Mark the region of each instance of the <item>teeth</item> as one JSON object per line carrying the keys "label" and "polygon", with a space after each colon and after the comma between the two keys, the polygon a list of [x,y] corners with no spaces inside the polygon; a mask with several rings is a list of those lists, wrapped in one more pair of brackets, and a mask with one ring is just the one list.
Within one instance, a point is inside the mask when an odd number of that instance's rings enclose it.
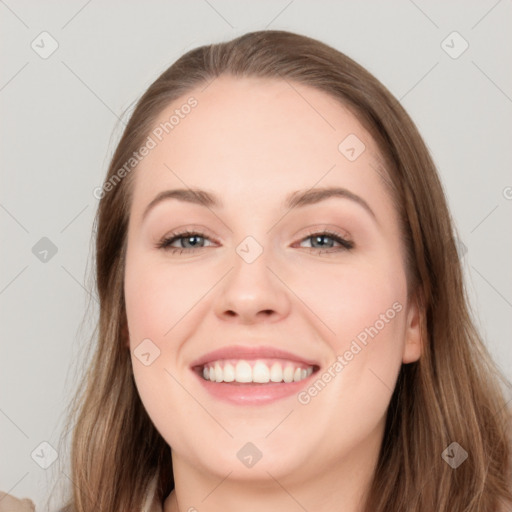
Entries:
{"label": "teeth", "polygon": [[223,380],[223,374],[222,369],[219,363],[216,363],[214,367],[215,375],[215,381],[218,382],[222,382]]}
{"label": "teeth", "polygon": [[223,381],[226,382],[233,382],[235,379],[235,369],[233,365],[229,363],[226,363],[223,370]]}
{"label": "teeth", "polygon": [[267,365],[262,362],[256,362],[252,370],[252,378],[253,382],[262,383],[268,383],[270,379],[270,371]]}
{"label": "teeth", "polygon": [[283,379],[283,371],[282,366],[278,363],[274,363],[271,368],[270,371],[270,380],[273,382],[281,382]]}
{"label": "teeth", "polygon": [[259,360],[255,361],[252,366],[248,361],[243,360],[231,361],[215,361],[204,366],[202,373],[204,379],[214,382],[265,383],[274,382],[283,382],[287,383],[300,381],[308,377],[313,371],[313,367],[302,368],[291,362],[275,362],[267,364],[267,362]]}
{"label": "teeth", "polygon": [[239,361],[235,368],[235,381],[245,383],[252,381],[252,371],[251,367],[248,362],[244,361]]}
{"label": "teeth", "polygon": [[290,366],[288,366],[284,369],[283,374],[283,379],[285,383],[288,383],[293,381],[294,373],[293,368]]}

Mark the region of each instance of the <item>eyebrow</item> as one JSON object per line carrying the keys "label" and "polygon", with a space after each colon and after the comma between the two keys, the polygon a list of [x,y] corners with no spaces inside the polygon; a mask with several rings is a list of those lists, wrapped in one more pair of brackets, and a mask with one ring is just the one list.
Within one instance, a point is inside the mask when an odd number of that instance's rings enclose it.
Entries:
{"label": "eyebrow", "polygon": [[[361,206],[376,220],[376,215],[367,202],[361,197],[347,189],[340,187],[326,187],[313,189],[295,191],[288,195],[283,203],[283,208],[290,209],[311,205],[335,197],[352,200]],[[203,206],[209,208],[222,208],[223,204],[220,198],[214,194],[201,189],[175,189],[162,191],[148,204],[143,214],[143,219],[146,217],[150,210],[163,201],[173,199]]]}

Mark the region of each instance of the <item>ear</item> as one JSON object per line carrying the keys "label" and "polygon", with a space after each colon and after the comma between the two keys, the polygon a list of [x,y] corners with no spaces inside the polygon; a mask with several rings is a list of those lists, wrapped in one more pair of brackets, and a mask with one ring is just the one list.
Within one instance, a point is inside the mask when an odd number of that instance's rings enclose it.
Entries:
{"label": "ear", "polygon": [[405,340],[402,361],[405,364],[417,361],[420,357],[424,348],[424,341],[422,338],[422,329],[424,310],[420,292],[413,294],[412,299],[409,303],[406,313]]}

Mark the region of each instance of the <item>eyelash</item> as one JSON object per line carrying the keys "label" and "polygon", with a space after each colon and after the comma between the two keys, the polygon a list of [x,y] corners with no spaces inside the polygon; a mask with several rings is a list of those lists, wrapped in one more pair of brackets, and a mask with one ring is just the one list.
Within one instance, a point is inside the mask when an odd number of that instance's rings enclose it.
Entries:
{"label": "eyelash", "polygon": [[[173,233],[168,237],[164,237],[161,241],[156,244],[156,248],[171,252],[173,254],[180,253],[178,254],[187,253],[196,250],[196,248],[186,248],[170,247],[171,244],[177,240],[194,236],[198,236],[207,240],[210,240],[206,235],[200,232],[187,230],[179,233]],[[325,253],[336,253],[342,251],[347,251],[353,249],[354,243],[346,239],[340,234],[336,232],[327,230],[322,230],[318,232],[316,231],[311,232],[305,237],[301,239],[301,242],[316,236],[326,236],[339,243],[342,247],[332,248],[323,251],[314,247],[304,248],[314,252]],[[200,250],[206,247],[199,247]]]}

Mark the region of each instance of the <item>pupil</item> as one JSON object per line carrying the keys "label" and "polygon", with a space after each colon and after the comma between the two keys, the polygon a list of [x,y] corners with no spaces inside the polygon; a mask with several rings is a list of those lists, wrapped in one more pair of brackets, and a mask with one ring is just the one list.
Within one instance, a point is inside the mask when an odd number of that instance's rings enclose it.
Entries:
{"label": "pupil", "polygon": [[193,246],[197,245],[192,241],[195,239],[201,238],[197,236],[190,236],[186,239],[185,240]]}
{"label": "pupil", "polygon": [[[315,241],[320,242],[320,241],[326,239],[324,238],[329,238],[325,236],[327,235],[318,235],[314,237],[314,239]],[[327,244],[322,244],[322,246],[324,246]]]}

